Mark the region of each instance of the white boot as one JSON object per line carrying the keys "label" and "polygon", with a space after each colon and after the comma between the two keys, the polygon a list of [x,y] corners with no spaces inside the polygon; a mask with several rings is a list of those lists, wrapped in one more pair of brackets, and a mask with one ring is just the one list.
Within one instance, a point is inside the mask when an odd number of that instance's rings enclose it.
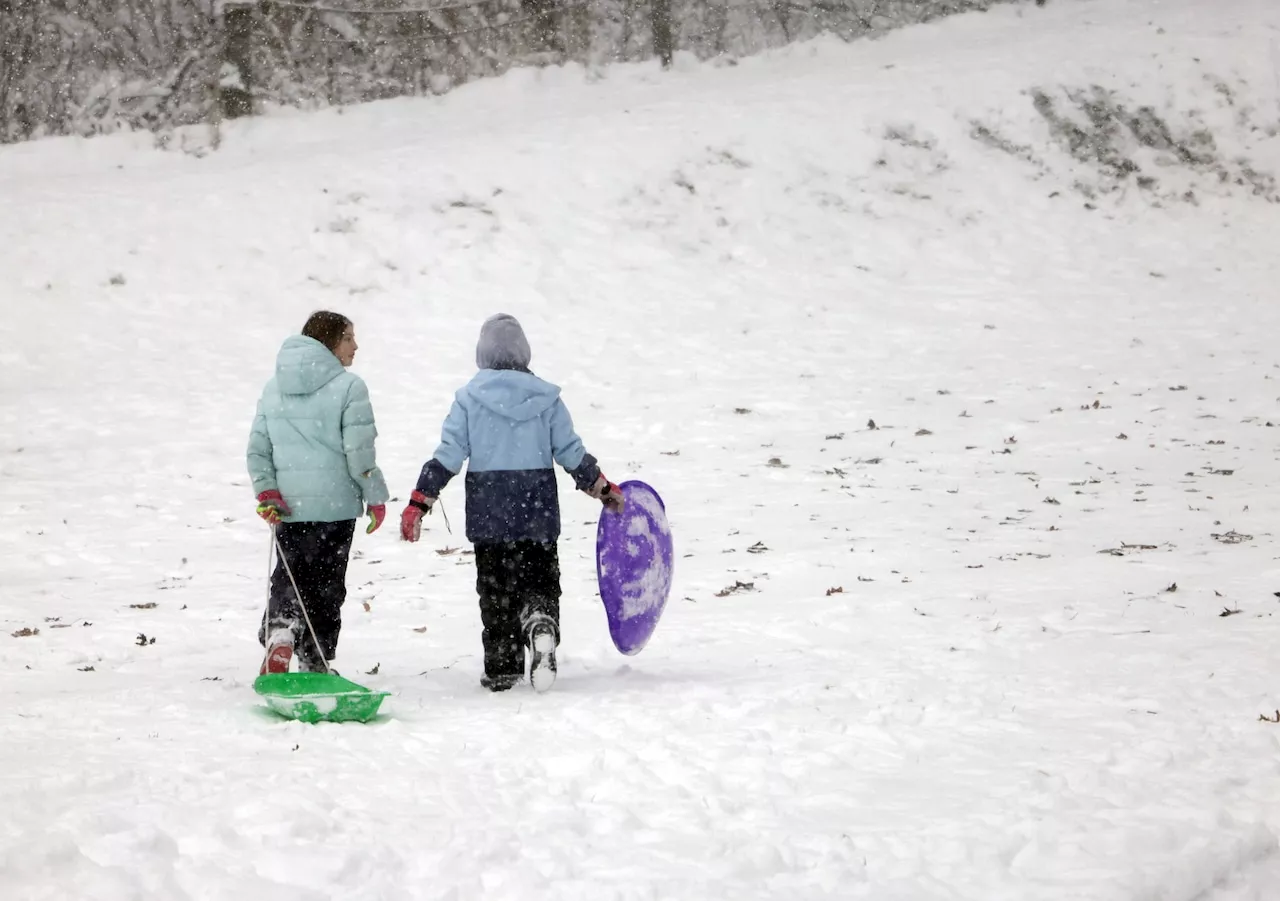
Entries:
{"label": "white boot", "polygon": [[530,682],[536,692],[545,692],[554,684],[557,674],[557,666],[555,650],[558,643],[558,637],[555,622],[549,616],[539,613],[528,618],[526,626],[526,642],[531,653],[530,674]]}

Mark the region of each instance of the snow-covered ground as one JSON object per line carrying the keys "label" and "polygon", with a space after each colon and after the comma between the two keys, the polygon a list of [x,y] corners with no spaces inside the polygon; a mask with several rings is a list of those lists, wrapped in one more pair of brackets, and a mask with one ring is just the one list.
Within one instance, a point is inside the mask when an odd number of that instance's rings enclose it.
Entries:
{"label": "snow-covered ground", "polygon": [[[0,148],[0,687],[0,897],[6,899],[585,899],[759,899],[1233,901],[1273,899],[1280,876],[1280,727],[1258,719],[1280,707],[1276,645],[1280,216],[1266,173],[1280,171],[1279,6],[1267,0],[1060,0],[956,18],[854,45],[825,40],[733,65],[520,72],[435,99],[234,123],[215,154],[151,148],[147,135]],[[470,375],[478,323],[497,310],[519,315],[532,338],[535,370],[562,385],[580,431],[613,479],[644,478],[664,493],[677,539],[676,587],[654,642],[634,659],[612,650],[594,586],[595,505],[563,483],[564,647],[555,691],[491,696],[480,687],[479,621],[467,543],[433,516],[423,545],[399,543],[394,526],[358,539],[338,667],[392,696],[375,724],[310,727],[274,719],[251,692],[268,552],[242,463],[253,405],[281,340],[326,306],[353,317],[380,427],[379,458],[400,500],[433,448],[453,390]],[[1115,125],[1107,145],[1142,167],[1113,192],[1099,165],[1071,158],[1043,111],[1085,124],[1109,103],[1150,124],[1148,104],[1184,150]],[[460,528],[461,484],[443,498]]]}

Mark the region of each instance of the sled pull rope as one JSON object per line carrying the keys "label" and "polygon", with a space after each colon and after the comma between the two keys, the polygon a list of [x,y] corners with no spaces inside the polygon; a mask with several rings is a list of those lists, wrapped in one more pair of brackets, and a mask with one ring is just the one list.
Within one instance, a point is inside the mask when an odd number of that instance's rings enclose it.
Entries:
{"label": "sled pull rope", "polygon": [[273,524],[270,529],[274,548],[288,576],[317,652],[324,666],[326,674],[331,672],[330,666],[316,634],[295,579],[279,541],[277,533],[277,525]]}
{"label": "sled pull rope", "polygon": [[[270,621],[271,581],[274,570],[273,563],[274,541],[274,532],[275,526],[271,525],[271,537],[268,544],[268,577],[266,581],[267,597],[267,609],[265,622],[269,625]],[[269,638],[269,634],[264,631],[264,637]]]}

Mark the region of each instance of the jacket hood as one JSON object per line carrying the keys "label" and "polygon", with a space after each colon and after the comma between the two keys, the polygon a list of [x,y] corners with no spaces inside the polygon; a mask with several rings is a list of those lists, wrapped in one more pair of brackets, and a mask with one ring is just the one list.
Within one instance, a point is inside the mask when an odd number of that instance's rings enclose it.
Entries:
{"label": "jacket hood", "polygon": [[482,326],[476,350],[476,364],[479,369],[527,370],[531,362],[531,348],[519,322],[510,314],[497,314],[486,320]]}
{"label": "jacket hood", "polygon": [[525,421],[539,416],[555,404],[561,393],[560,388],[530,373],[514,370],[501,370],[483,369],[461,390],[482,406],[495,413],[516,421]]}
{"label": "jacket hood", "polygon": [[345,371],[340,361],[325,345],[315,339],[301,335],[294,335],[286,339],[278,354],[276,362],[276,383],[281,393],[287,395],[308,395],[314,393]]}

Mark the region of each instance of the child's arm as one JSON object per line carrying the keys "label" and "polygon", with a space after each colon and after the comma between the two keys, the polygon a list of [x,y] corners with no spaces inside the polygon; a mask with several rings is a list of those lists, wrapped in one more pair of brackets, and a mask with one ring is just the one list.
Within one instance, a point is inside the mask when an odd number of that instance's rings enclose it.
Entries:
{"label": "child's arm", "polygon": [[550,425],[552,453],[555,461],[565,469],[573,478],[578,490],[589,491],[600,476],[600,470],[596,458],[587,452],[582,441],[574,429],[572,419],[566,406],[561,400],[557,400],[551,411]]}
{"label": "child's arm", "polygon": [[251,430],[246,456],[247,467],[258,502],[257,513],[267,522],[273,524],[280,522],[282,517],[291,515],[291,509],[278,490],[277,475],[273,457],[273,447],[260,400]]}
{"label": "child's arm", "polygon": [[349,474],[358,486],[365,504],[370,507],[385,505],[389,495],[383,474],[376,464],[375,442],[377,433],[371,402],[367,387],[363,381],[357,378],[352,382],[341,416],[341,436]]}
{"label": "child's arm", "polygon": [[460,472],[464,463],[470,454],[469,437],[466,409],[455,399],[442,427],[441,441],[430,460],[422,467],[416,490],[434,500],[452,478]]}
{"label": "child's arm", "polygon": [[551,438],[553,457],[574,479],[576,487],[616,511],[622,510],[622,496],[619,489],[604,476],[595,457],[586,452],[583,442],[575,432],[570,414],[562,401],[557,400],[551,414]]}
{"label": "child's arm", "polygon": [[429,512],[445,486],[461,469],[463,464],[470,454],[469,437],[466,409],[455,399],[442,428],[441,441],[432,458],[423,466],[417,484],[401,516],[401,536],[405,541],[416,542],[420,536],[422,515]]}
{"label": "child's arm", "polygon": [[276,471],[273,459],[273,448],[260,400],[251,429],[246,456],[247,467],[255,494],[278,489]]}

